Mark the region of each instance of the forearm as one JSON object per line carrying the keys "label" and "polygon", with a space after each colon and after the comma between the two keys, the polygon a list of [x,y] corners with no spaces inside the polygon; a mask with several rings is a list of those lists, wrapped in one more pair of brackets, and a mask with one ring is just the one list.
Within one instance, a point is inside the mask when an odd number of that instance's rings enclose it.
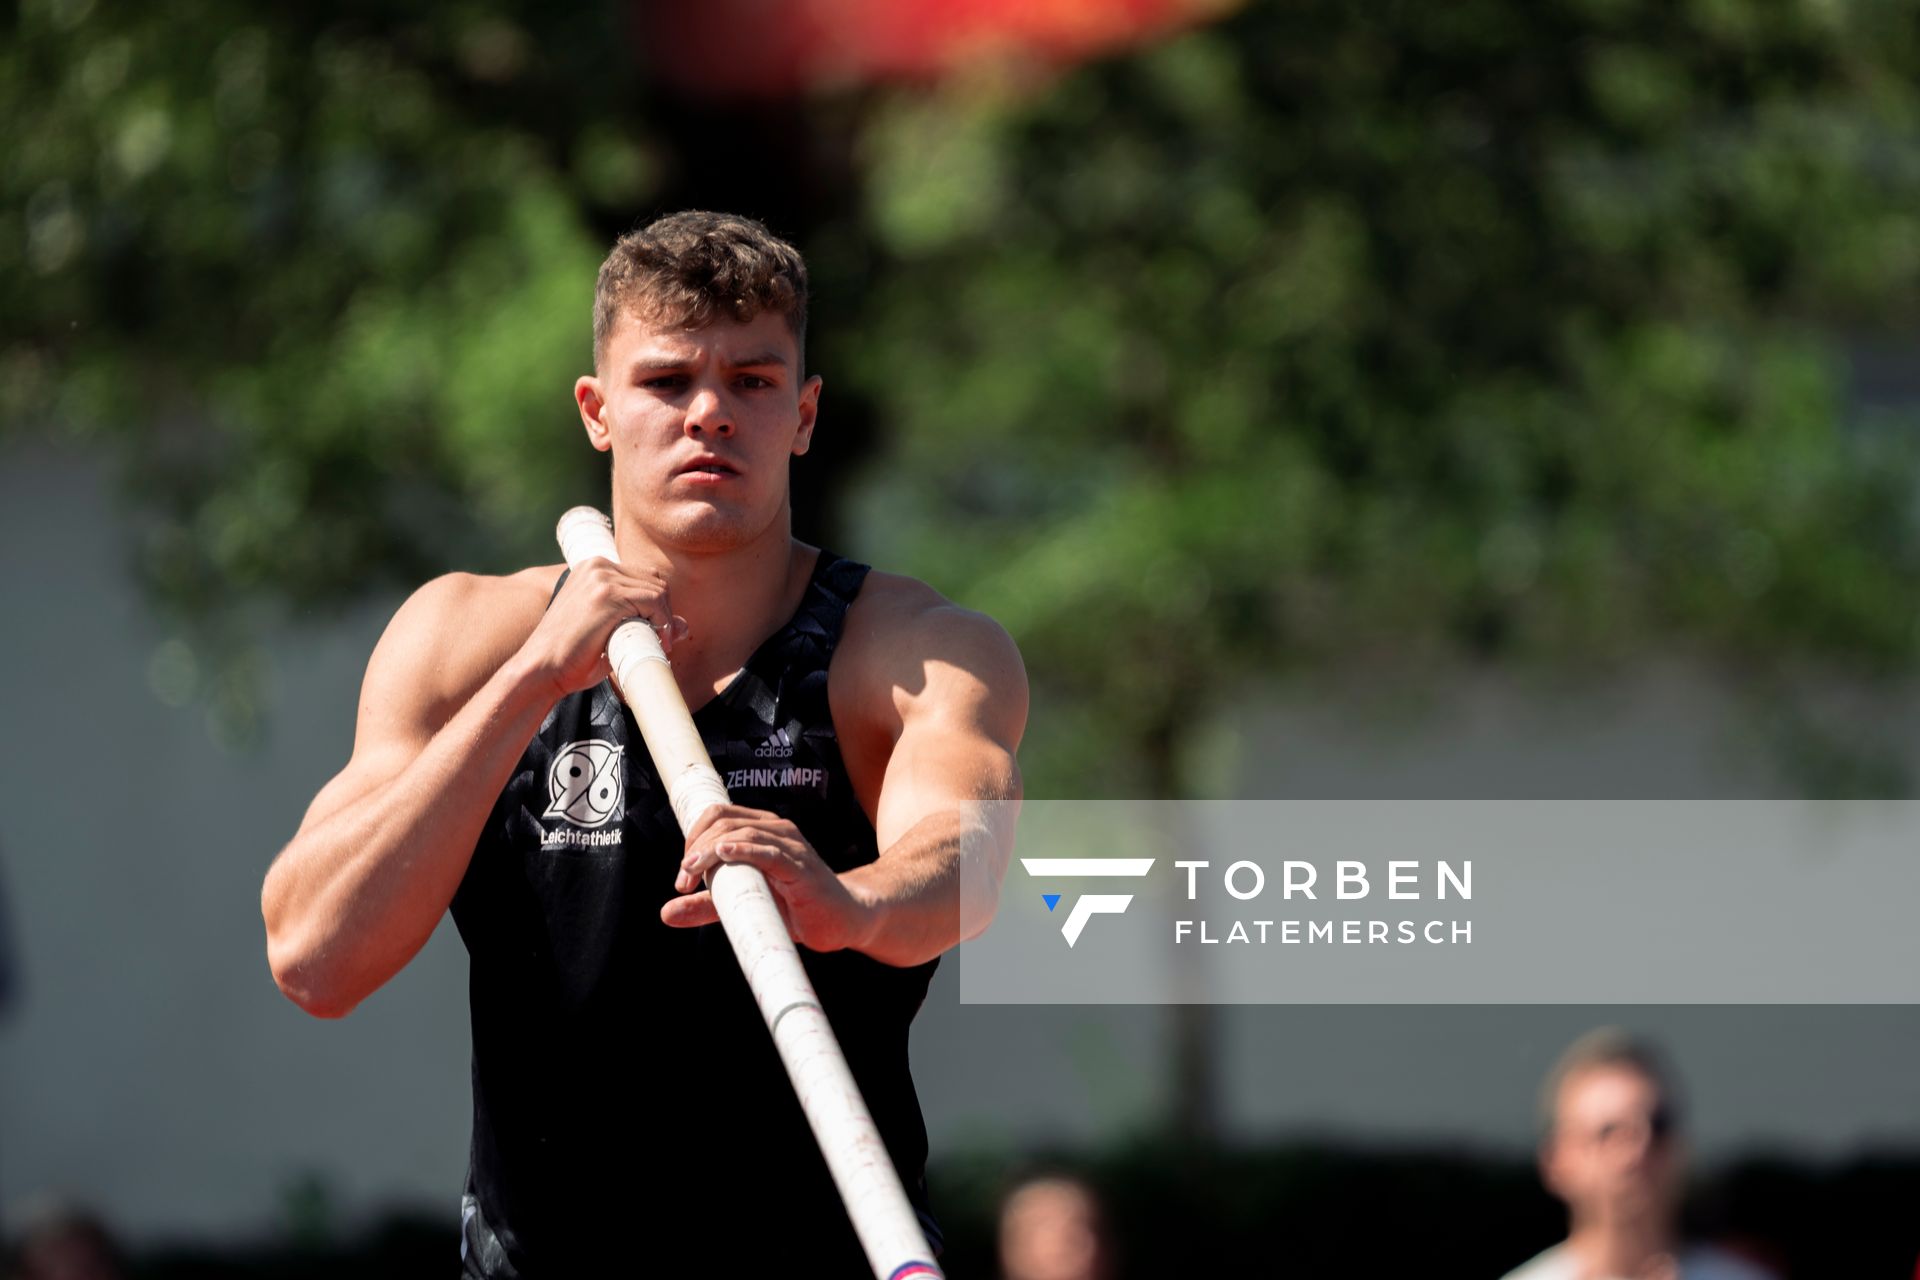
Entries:
{"label": "forearm", "polygon": [[554,699],[552,685],[519,660],[510,660],[455,714],[408,765],[388,781],[301,831],[270,868],[262,894],[270,963],[281,990],[307,1010],[321,1016],[342,1016],[401,969],[424,945],[455,894],[492,805]]}
{"label": "forearm", "polygon": [[1011,806],[984,804],[929,815],[906,832],[874,862],[840,875],[867,919],[862,939],[852,948],[885,963],[903,967],[920,964],[983,932],[991,921],[1011,847]]}

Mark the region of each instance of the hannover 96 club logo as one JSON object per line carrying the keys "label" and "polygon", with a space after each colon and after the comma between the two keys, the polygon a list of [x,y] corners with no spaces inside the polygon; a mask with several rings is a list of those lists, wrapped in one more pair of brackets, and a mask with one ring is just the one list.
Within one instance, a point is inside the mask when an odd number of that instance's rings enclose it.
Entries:
{"label": "hannover 96 club logo", "polygon": [[566,744],[555,754],[549,775],[550,804],[543,817],[560,818],[583,828],[598,828],[622,813],[623,790],[622,771],[624,747],[601,740],[582,740]]}

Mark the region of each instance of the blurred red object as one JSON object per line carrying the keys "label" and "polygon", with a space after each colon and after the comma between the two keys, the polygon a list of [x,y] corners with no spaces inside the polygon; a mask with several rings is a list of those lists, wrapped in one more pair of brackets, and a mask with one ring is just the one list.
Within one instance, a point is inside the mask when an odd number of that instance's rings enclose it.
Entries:
{"label": "blurred red object", "polygon": [[875,82],[932,80],[983,60],[1008,58],[1058,67],[1139,43],[1218,16],[1236,5],[1230,0],[705,0],[691,5],[680,0],[642,0],[639,27],[642,57],[663,77],[687,92],[716,97],[777,97]]}

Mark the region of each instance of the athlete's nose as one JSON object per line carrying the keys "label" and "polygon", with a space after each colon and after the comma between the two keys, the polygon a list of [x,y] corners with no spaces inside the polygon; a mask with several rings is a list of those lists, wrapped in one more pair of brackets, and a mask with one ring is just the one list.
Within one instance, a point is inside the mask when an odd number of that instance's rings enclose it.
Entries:
{"label": "athlete's nose", "polygon": [[694,394],[688,405],[685,423],[689,435],[709,434],[723,437],[732,435],[734,424],[731,413],[722,396],[713,388],[700,388]]}

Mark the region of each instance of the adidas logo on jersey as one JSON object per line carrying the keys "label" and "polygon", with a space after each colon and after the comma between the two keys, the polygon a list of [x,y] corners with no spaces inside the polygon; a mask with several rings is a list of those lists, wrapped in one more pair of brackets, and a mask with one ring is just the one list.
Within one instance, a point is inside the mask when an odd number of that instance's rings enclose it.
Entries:
{"label": "adidas logo on jersey", "polygon": [[793,755],[793,746],[785,728],[777,729],[774,736],[753,747],[752,756],[757,759],[791,759]]}

